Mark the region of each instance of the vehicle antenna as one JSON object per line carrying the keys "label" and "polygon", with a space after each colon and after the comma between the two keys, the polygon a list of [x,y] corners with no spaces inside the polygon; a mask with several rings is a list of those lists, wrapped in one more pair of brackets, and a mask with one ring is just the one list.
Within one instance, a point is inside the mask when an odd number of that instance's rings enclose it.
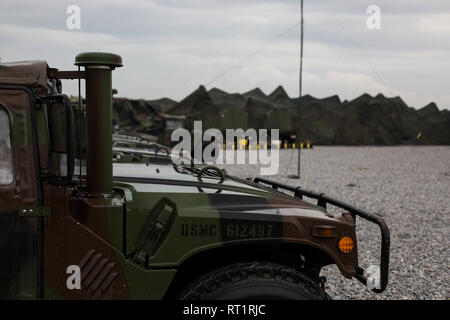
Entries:
{"label": "vehicle antenna", "polygon": [[[77,144],[79,159],[79,177],[80,189],[82,186],[82,162],[83,164],[82,157],[82,147],[81,143],[82,139],[81,137],[82,113],[82,107],[81,86],[81,79],[78,79],[78,139]],[[78,72],[80,72],[80,66],[78,66]]]}
{"label": "vehicle antenna", "polygon": [[[300,118],[302,103],[302,75],[303,53],[303,29],[304,25],[303,20],[303,0],[301,0],[300,3],[300,59],[299,82],[299,91],[298,112]],[[299,139],[300,135],[298,130],[297,134],[298,146],[298,152],[297,171],[297,175],[290,175],[289,178],[294,179],[300,179],[301,163],[301,145]]]}

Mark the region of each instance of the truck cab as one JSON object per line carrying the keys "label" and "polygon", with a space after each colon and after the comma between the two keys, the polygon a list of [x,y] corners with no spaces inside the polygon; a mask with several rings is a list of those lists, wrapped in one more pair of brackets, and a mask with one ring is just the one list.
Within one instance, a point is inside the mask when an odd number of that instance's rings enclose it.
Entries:
{"label": "truck cab", "polygon": [[[76,70],[62,71],[49,67],[46,61],[27,61],[0,64],[0,298],[47,299],[328,299],[319,270],[326,265],[335,264],[346,279],[355,278],[376,292],[382,292],[387,287],[389,264],[389,231],[383,219],[376,215],[320,193],[260,178],[250,181],[231,176],[213,166],[188,164],[182,165],[172,163],[169,149],[137,138],[117,135],[113,140],[112,119],[112,70],[122,66],[121,56],[109,53],[86,52],[75,56]],[[379,225],[382,236],[380,264],[373,275],[359,266],[357,239],[355,230],[358,217]],[[85,81],[85,102],[74,105],[62,91],[61,80]],[[344,209],[340,216],[329,215],[326,208],[331,205]],[[306,197],[318,203],[307,202]]]}

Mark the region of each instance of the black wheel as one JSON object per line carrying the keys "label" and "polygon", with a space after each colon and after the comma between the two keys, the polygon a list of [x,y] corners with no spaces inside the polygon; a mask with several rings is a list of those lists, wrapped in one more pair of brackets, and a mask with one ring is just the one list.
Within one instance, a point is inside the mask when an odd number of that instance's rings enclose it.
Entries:
{"label": "black wheel", "polygon": [[238,263],[218,269],[198,279],[186,288],[178,298],[184,300],[294,300],[324,300],[329,298],[318,282],[313,280],[300,271],[279,264],[267,262],[252,262],[250,263]]}

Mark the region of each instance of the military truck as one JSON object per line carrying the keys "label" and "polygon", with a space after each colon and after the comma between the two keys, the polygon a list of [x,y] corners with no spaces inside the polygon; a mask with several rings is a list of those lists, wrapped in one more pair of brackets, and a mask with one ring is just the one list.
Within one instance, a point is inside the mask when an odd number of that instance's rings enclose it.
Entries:
{"label": "military truck", "polygon": [[[334,263],[346,279],[356,278],[376,292],[382,292],[387,287],[389,264],[389,231],[383,219],[376,215],[320,193],[286,185],[263,178],[244,180],[227,174],[213,166],[188,164],[175,166],[164,147],[138,142],[131,145],[116,145],[113,154],[112,121],[112,70],[123,65],[121,57],[115,54],[89,52],[76,55],[75,64],[78,70],[62,71],[49,67],[45,61],[27,61],[0,64],[0,294],[1,298],[91,299],[327,299],[320,268]],[[380,226],[381,240],[379,278],[367,274],[358,261],[357,237],[355,232],[357,216]],[[62,80],[85,81],[85,107],[75,111],[68,97],[62,93]],[[327,213],[327,206],[337,206],[343,210],[341,215]],[[118,137],[127,142],[130,137]]]}

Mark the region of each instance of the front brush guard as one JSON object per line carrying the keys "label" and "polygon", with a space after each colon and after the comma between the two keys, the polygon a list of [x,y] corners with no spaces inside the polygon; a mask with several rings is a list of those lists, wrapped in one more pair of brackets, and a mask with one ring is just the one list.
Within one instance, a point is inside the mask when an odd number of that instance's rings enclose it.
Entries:
{"label": "front brush guard", "polygon": [[[303,189],[300,187],[294,187],[259,177],[254,179],[254,183],[262,183],[270,186],[276,190],[280,189],[294,192],[294,197],[301,199],[305,196],[310,198],[317,199],[317,205],[326,208],[327,203],[348,211],[354,216],[352,217],[358,216],[373,223],[377,224],[380,228],[382,238],[380,264],[380,289],[373,288],[372,291],[379,293],[383,292],[386,288],[388,283],[389,265],[390,241],[390,233],[384,219],[372,213],[336,199],[330,197],[325,194]],[[367,279],[364,275],[364,269],[358,266],[357,265],[355,278],[365,285],[367,286]]]}

